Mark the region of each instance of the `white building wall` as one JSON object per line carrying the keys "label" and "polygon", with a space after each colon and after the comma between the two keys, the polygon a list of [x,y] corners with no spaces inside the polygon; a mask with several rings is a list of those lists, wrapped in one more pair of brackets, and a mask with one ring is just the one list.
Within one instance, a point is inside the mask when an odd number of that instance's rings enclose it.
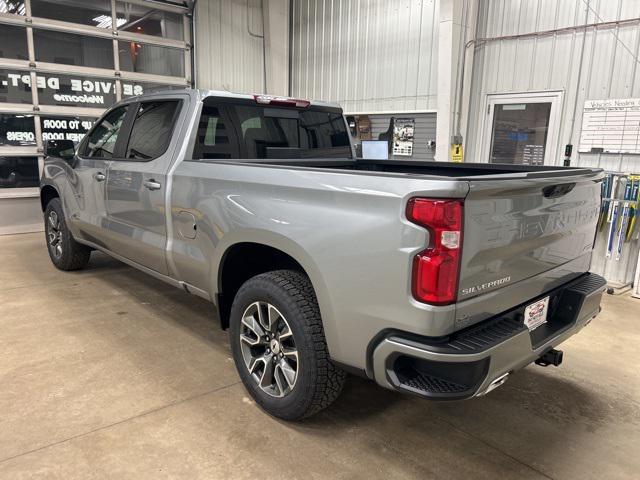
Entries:
{"label": "white building wall", "polygon": [[[481,154],[482,129],[489,120],[485,106],[487,95],[501,93],[519,93],[549,91],[561,91],[563,95],[559,133],[554,164],[562,165],[564,146],[570,143],[574,146],[571,164],[575,166],[598,166],[610,171],[640,172],[640,155],[616,154],[578,154],[578,149],[584,101],[594,99],[640,97],[640,23],[606,28],[589,28],[516,39],[497,39],[505,36],[636,18],[640,17],[640,0],[480,0],[477,37],[489,39],[484,42],[480,41],[475,47],[467,131],[465,135],[465,161],[487,161]],[[604,235],[599,233],[592,267],[594,271],[604,274],[609,281],[624,283],[632,278],[638,248],[628,248],[620,262],[605,259]]]}
{"label": "white building wall", "polygon": [[395,112],[436,110],[437,56],[439,0],[292,0],[291,77],[291,95],[300,97],[338,101],[347,112]]}

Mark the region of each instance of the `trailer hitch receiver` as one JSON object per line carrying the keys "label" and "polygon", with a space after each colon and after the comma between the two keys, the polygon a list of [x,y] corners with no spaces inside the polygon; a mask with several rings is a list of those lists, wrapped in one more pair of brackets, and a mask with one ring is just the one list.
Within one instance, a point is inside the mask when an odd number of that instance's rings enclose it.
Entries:
{"label": "trailer hitch receiver", "polygon": [[545,367],[551,365],[558,366],[562,363],[563,359],[563,352],[560,350],[551,349],[546,352],[536,360],[535,359],[535,364]]}

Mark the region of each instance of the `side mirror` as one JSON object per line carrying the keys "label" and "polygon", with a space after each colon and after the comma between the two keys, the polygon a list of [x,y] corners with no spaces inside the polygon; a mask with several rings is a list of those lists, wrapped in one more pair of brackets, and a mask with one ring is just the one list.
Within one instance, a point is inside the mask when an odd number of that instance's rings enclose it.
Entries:
{"label": "side mirror", "polygon": [[44,156],[58,157],[65,160],[69,160],[73,159],[75,152],[75,146],[73,141],[69,140],[46,140],[44,147]]}

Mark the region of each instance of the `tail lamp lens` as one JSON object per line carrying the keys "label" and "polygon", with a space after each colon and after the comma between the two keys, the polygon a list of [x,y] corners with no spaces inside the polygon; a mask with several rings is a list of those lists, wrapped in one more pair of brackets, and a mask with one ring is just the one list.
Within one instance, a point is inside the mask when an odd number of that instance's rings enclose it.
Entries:
{"label": "tail lamp lens", "polygon": [[429,233],[429,243],[428,248],[416,255],[413,261],[412,284],[413,295],[417,300],[434,305],[446,305],[456,302],[458,288],[462,242],[463,202],[459,200],[415,198],[408,201],[407,209],[407,218],[412,222],[427,229]]}

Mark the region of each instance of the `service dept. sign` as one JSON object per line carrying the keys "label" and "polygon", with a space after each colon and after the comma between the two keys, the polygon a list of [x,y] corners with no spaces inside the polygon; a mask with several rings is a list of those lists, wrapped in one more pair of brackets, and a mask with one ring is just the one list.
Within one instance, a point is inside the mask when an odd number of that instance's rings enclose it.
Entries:
{"label": "service dept. sign", "polygon": [[[105,108],[116,102],[116,89],[115,80],[80,77],[65,75],[51,75],[37,74],[36,79],[36,87],[38,91],[39,103],[43,105],[63,105]],[[0,75],[4,74],[0,82],[7,93],[7,102],[19,101],[19,97],[23,95],[23,91],[31,89],[31,75],[27,72],[9,72],[3,71]],[[122,81],[123,97],[143,94],[143,85]]]}

